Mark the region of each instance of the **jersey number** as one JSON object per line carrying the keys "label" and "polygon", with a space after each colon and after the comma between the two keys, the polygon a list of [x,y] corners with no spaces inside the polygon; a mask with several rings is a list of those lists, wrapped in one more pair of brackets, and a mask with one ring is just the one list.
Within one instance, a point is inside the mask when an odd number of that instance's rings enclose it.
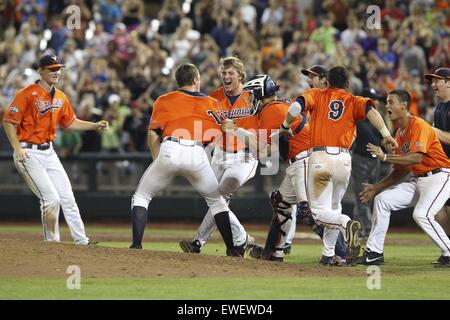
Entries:
{"label": "jersey number", "polygon": [[338,100],[333,100],[332,102],[331,100],[329,107],[330,111],[328,114],[328,118],[334,121],[338,121],[342,116],[344,112],[345,106],[342,101]]}

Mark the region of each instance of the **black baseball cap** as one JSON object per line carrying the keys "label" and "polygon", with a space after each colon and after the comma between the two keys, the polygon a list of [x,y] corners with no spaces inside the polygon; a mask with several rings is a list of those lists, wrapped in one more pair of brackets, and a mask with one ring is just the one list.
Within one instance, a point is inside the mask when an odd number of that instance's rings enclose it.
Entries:
{"label": "black baseball cap", "polygon": [[41,57],[39,61],[39,67],[42,68],[48,68],[65,67],[65,65],[61,63],[61,62],[56,55],[45,55]]}
{"label": "black baseball cap", "polygon": [[425,77],[426,79],[431,81],[433,77],[434,78],[437,78],[446,80],[450,80],[450,68],[438,68],[434,73],[426,74]]}
{"label": "black baseball cap", "polygon": [[308,69],[303,69],[302,68],[301,73],[307,76],[311,74],[321,77],[327,77],[328,75],[328,70],[325,66],[321,65],[315,65]]}

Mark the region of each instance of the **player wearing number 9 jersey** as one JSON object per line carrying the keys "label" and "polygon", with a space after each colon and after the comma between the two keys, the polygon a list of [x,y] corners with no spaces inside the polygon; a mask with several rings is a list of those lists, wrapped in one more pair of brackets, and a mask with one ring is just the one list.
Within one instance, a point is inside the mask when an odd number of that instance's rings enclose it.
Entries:
{"label": "player wearing number 9 jersey", "polygon": [[351,220],[350,217],[341,213],[342,209],[341,202],[348,185],[351,169],[351,158],[348,150],[352,143],[357,121],[367,118],[380,131],[384,138],[384,143],[389,143],[393,146],[398,146],[386,127],[383,120],[370,99],[354,96],[346,90],[349,84],[349,75],[348,70],[340,66],[330,68],[328,76],[329,88],[323,89],[311,89],[299,97],[290,106],[284,122],[280,131],[289,131],[290,123],[302,112],[310,112],[311,144],[311,153],[308,166],[308,192],[312,214],[316,222],[325,226],[323,238],[324,246],[322,253],[322,259],[331,259],[335,254],[334,248],[340,231],[345,231],[345,235],[348,245],[349,258],[358,256],[360,250],[359,233],[361,226],[359,222]]}

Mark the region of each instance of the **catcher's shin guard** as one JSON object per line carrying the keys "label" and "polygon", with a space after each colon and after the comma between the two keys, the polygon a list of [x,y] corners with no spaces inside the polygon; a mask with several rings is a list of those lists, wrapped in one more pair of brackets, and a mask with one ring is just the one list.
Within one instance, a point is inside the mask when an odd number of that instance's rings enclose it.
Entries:
{"label": "catcher's shin guard", "polygon": [[277,190],[275,190],[271,193],[270,200],[274,213],[269,229],[268,235],[265,244],[262,254],[261,258],[269,260],[272,256],[275,250],[280,246],[282,238],[287,236],[292,220],[291,213],[291,204],[283,200],[281,193]]}
{"label": "catcher's shin guard", "polygon": [[132,244],[129,248],[137,249],[141,249],[142,247],[142,241],[146,224],[147,222],[147,209],[143,207],[138,206],[134,206],[132,209],[131,213],[132,221]]}
{"label": "catcher's shin guard", "polygon": [[304,221],[305,224],[309,226],[313,225],[315,223],[314,221],[308,201],[302,201],[297,204],[297,211],[296,213],[297,217],[297,221]]}

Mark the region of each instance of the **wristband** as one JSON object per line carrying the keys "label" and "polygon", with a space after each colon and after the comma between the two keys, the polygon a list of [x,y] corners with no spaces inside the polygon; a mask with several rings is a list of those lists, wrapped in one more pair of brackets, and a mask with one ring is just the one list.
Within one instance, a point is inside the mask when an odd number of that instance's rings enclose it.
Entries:
{"label": "wristband", "polygon": [[383,138],[388,137],[386,136],[390,136],[390,133],[386,126],[383,127],[383,128],[378,131],[381,133],[381,134]]}
{"label": "wristband", "polygon": [[285,130],[289,130],[290,129],[289,125],[285,125],[286,122],[284,121],[281,126],[281,128]]}

